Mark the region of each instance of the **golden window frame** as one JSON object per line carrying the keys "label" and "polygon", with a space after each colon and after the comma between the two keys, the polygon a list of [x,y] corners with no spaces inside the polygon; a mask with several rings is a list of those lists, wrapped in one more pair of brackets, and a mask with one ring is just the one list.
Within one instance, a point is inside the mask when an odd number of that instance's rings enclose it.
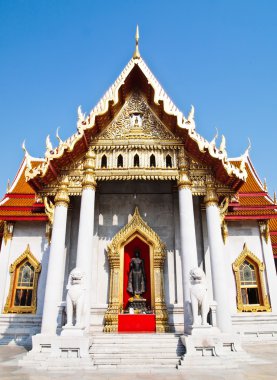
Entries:
{"label": "golden window frame", "polygon": [[[10,272],[11,276],[9,293],[7,299],[4,309],[4,313],[19,313],[17,314],[26,313],[35,314],[37,306],[37,289],[39,273],[41,272],[41,265],[31,252],[29,244],[28,244],[26,249],[23,254],[18,257],[10,267]],[[34,269],[34,273],[33,286],[32,288],[33,292],[31,304],[30,306],[14,306],[15,294],[18,287],[17,285],[20,269],[27,261],[32,265]]]}
{"label": "golden window frame", "polygon": [[[270,312],[271,309],[268,297],[266,293],[264,279],[264,263],[260,261],[258,257],[256,256],[250,251],[245,242],[243,250],[233,264],[233,269],[235,276],[236,285],[237,291],[237,308],[239,312],[259,312],[263,311]],[[260,304],[243,304],[242,294],[241,290],[243,286],[241,285],[240,272],[240,267],[246,259],[249,263],[253,265],[255,269],[256,276],[257,286],[259,297]]]}

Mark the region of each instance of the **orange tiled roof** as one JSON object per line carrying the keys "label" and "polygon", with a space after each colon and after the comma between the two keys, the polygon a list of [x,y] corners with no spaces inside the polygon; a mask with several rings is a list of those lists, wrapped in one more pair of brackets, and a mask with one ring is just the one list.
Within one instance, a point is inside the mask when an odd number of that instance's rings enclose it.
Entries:
{"label": "orange tiled roof", "polygon": [[[0,218],[2,221],[7,220],[15,220],[26,219],[31,220],[40,219],[47,219],[44,210],[44,205],[36,202],[36,193],[26,181],[25,176],[26,160],[24,159],[20,167],[10,188],[0,203]],[[37,166],[42,162],[38,160],[32,161],[32,166]]]}
{"label": "orange tiled roof", "polygon": [[[248,175],[245,183],[241,187],[238,193],[238,202],[231,202],[229,206],[227,216],[226,214],[226,219],[256,219],[254,218],[269,220],[269,227],[273,252],[277,257],[277,206],[267,192],[257,174],[248,155],[246,163],[246,170]],[[238,167],[242,161],[237,160],[233,160],[232,163]]]}

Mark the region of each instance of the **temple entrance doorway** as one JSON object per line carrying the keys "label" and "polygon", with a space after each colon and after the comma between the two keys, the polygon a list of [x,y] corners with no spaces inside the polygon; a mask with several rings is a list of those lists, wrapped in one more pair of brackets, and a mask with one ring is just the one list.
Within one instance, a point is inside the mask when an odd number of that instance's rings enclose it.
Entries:
{"label": "temple entrance doorway", "polygon": [[105,317],[105,321],[104,332],[168,332],[168,318],[164,294],[163,266],[166,255],[166,249],[164,244],[159,237],[156,232],[152,230],[142,218],[137,207],[132,217],[128,223],[116,234],[107,248],[108,257],[110,265],[109,305]]}
{"label": "temple entrance doorway", "polygon": [[155,313],[153,309],[151,294],[151,273],[153,273],[153,268],[151,268],[150,251],[150,247],[140,236],[135,236],[131,241],[124,246],[123,284],[123,296],[122,309],[118,319],[118,332],[156,332],[156,324]]}
{"label": "temple entrance doorway", "polygon": [[128,282],[130,282],[130,265],[133,258],[134,258],[135,252],[139,252],[143,265],[141,271],[144,272],[144,280],[142,272],[142,279],[144,283],[144,290],[146,290],[139,295],[145,299],[146,299],[146,306],[148,310],[152,309],[151,292],[150,262],[149,251],[150,253],[149,245],[144,242],[143,240],[138,237],[136,237],[128,243],[124,248],[124,267],[123,290],[123,308],[125,311],[128,307],[129,301],[130,298],[134,298],[134,293],[129,291],[128,290]]}

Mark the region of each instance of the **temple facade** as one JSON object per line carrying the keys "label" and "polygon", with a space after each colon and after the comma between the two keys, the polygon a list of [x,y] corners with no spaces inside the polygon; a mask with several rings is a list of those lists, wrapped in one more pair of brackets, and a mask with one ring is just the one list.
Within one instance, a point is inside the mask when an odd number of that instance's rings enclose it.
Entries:
{"label": "temple facade", "polygon": [[[191,277],[194,270],[199,267],[205,275],[208,306],[208,323],[224,333],[234,332],[244,337],[271,336],[276,334],[277,310],[277,280],[274,259],[277,253],[277,210],[276,197],[271,198],[257,174],[249,157],[249,149],[239,158],[228,158],[224,135],[218,148],[215,138],[211,143],[198,134],[194,119],[194,107],[187,117],[173,104],[140,55],[137,43],[135,53],[114,83],[87,117],[78,109],[77,132],[63,142],[58,136],[59,143],[55,148],[47,136],[45,157],[40,159],[31,157],[24,146],[25,155],[18,172],[0,204],[1,251],[0,256],[0,344],[15,343],[29,345],[33,336],[59,336],[68,322],[67,298],[71,284],[80,284],[82,300],[71,298],[74,324],[79,326],[87,336],[97,333],[137,332],[176,333],[188,332],[193,324],[191,306]],[[128,291],[130,264],[137,249],[144,265],[144,290],[141,295]],[[80,309],[81,320],[77,314],[77,304]],[[79,275],[73,274],[76,267]]]}

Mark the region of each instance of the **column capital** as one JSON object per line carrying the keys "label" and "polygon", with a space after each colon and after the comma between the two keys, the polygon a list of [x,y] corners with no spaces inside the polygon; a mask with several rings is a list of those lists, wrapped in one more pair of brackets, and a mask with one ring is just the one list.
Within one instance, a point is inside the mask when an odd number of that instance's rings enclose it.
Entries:
{"label": "column capital", "polygon": [[55,207],[59,206],[68,207],[70,200],[68,194],[68,184],[69,182],[67,177],[64,177],[61,182],[56,195],[54,199],[55,205]]}
{"label": "column capital", "polygon": [[206,195],[204,199],[204,202],[206,206],[206,208],[213,205],[218,206],[218,197],[216,192],[215,185],[213,179],[209,178],[207,178],[206,183]]}
{"label": "column capital", "polygon": [[182,147],[179,152],[178,158],[179,162],[179,174],[178,178],[177,183],[178,190],[185,189],[191,189],[192,182],[191,181],[189,175],[189,170],[190,164],[189,159],[186,154],[184,148]]}
{"label": "column capital", "polygon": [[96,189],[95,170],[95,152],[91,150],[89,150],[86,154],[84,164],[84,175],[83,179],[82,186],[83,189],[87,189],[87,188],[95,190]]}
{"label": "column capital", "polygon": [[177,181],[177,184],[178,190],[185,189],[191,189],[192,185],[192,183],[189,177],[189,172],[187,169],[183,169],[183,168],[179,170],[179,177]]}

